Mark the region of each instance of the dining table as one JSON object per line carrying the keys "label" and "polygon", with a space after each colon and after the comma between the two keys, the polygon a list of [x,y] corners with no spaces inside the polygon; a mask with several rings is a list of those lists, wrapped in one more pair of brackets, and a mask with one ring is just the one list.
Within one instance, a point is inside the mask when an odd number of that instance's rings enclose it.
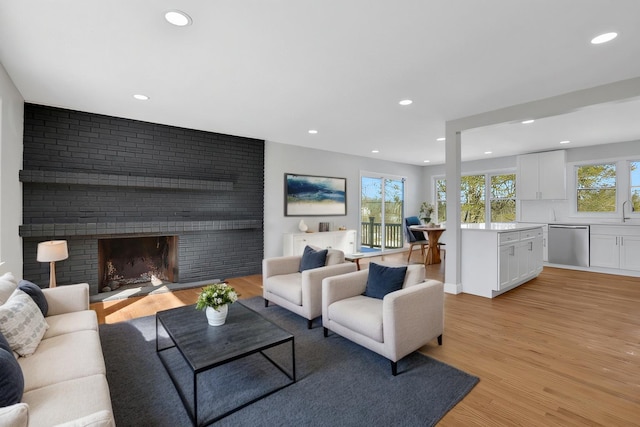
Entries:
{"label": "dining table", "polygon": [[442,234],[446,229],[445,227],[438,227],[422,225],[414,225],[409,228],[415,231],[422,231],[429,243],[426,252],[424,262],[425,265],[437,264],[441,262],[440,249],[438,242]]}

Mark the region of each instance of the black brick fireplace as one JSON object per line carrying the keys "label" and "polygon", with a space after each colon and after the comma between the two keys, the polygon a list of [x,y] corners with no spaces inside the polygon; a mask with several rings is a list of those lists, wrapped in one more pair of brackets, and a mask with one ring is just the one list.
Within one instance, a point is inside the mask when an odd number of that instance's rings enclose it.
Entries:
{"label": "black brick fireplace", "polygon": [[19,230],[23,239],[24,277],[42,286],[48,283],[48,264],[36,262],[36,243],[47,240],[67,239],[70,258],[56,263],[58,285],[89,282],[92,294],[97,294],[104,271],[99,268],[100,240],[118,238],[175,236],[177,244],[172,267],[173,280],[185,282],[227,278],[260,273],[263,254],[264,141],[181,128],[25,103],[23,170],[19,173],[23,187],[23,224]]}

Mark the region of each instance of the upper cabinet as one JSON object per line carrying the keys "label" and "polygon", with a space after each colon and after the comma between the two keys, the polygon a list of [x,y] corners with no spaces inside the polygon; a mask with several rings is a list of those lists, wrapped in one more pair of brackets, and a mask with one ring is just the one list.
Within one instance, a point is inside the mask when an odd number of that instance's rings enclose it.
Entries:
{"label": "upper cabinet", "polygon": [[566,199],[566,175],[565,171],[566,157],[566,152],[563,150],[544,152],[518,156],[517,163],[516,195],[518,200],[551,200]]}

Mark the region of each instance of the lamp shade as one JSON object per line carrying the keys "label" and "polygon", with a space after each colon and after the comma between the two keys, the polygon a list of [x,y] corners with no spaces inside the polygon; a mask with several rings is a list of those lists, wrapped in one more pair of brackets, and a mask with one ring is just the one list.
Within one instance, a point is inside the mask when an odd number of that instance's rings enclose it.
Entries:
{"label": "lamp shade", "polygon": [[48,241],[39,243],[37,249],[37,261],[42,262],[51,262],[60,261],[68,258],[67,240],[57,240],[55,241]]}

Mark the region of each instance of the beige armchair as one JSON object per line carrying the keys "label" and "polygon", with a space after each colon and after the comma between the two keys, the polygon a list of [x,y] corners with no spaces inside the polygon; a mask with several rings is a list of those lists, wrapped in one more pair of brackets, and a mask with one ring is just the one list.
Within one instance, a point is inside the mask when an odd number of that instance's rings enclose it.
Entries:
{"label": "beige armchair", "polygon": [[322,280],[328,277],[356,271],[356,264],[345,261],[343,252],[335,249],[329,249],[326,259],[325,266],[299,272],[301,256],[287,256],[264,259],[262,264],[263,282],[263,297],[267,308],[270,301],[307,319],[308,328],[311,329],[313,320],[322,314]]}
{"label": "beige armchair", "polygon": [[397,376],[397,362],[435,338],[441,346],[444,323],[444,283],[434,280],[425,280],[424,265],[408,265],[402,289],[389,293],[381,299],[364,296],[369,270],[364,270],[323,279],[322,296],[322,319],[325,338],[330,330],[362,346],[383,356],[391,361],[392,374]]}

